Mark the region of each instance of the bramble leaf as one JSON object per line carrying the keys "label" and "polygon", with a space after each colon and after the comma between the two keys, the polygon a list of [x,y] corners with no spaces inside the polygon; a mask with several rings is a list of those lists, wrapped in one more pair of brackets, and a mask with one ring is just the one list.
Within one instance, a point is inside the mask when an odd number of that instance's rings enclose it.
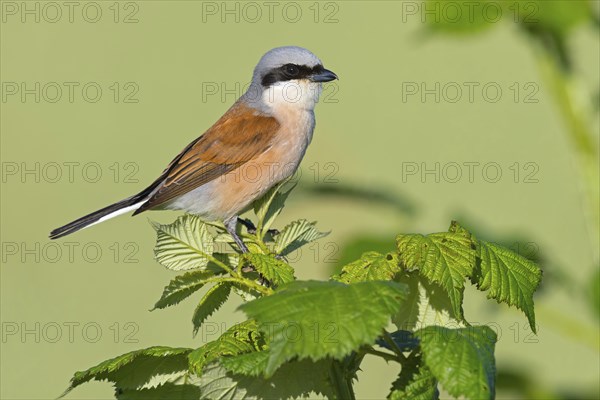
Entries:
{"label": "bramble leaf", "polygon": [[195,271],[191,271],[176,277],[164,288],[162,296],[155,304],[154,309],[162,309],[177,304],[201,288],[206,284],[206,280],[214,275],[211,271],[197,270]]}
{"label": "bramble leaf", "polygon": [[172,224],[164,225],[152,222],[152,224],[157,233],[157,241],[154,250],[156,260],[165,267],[172,270],[187,270],[197,268],[204,268],[208,266],[209,262],[208,256],[211,256],[214,250],[213,236],[209,233],[207,225],[196,216],[189,214],[180,217]]}
{"label": "bramble leaf", "polygon": [[304,219],[300,219],[291,223],[284,227],[282,231],[277,235],[275,243],[275,252],[284,256],[289,254],[301,247],[311,242],[327,236],[330,232],[321,232],[316,229],[316,222],[310,222]]}
{"label": "bramble leaf", "polygon": [[265,350],[261,351],[255,351],[235,356],[227,357],[222,357],[220,364],[227,370],[235,374],[240,374],[248,376],[255,376],[257,377],[263,375],[268,363],[269,356],[269,352]]}
{"label": "bramble leaf", "polygon": [[462,306],[465,278],[472,273],[475,263],[475,251],[471,240],[463,234],[451,232],[445,232],[426,235],[414,234],[398,235],[396,241],[401,263],[408,271],[418,270],[420,274],[432,282],[438,283],[447,292],[451,302],[454,315],[460,321],[464,320]]}
{"label": "bramble leaf", "polygon": [[[232,270],[236,268],[239,262],[239,255],[235,253],[214,253],[213,256],[216,260],[220,261],[229,266]],[[209,263],[209,267],[211,264],[213,263]]]}
{"label": "bramble leaf", "polygon": [[534,308],[533,303],[533,295],[541,281],[542,273],[536,263],[509,249],[494,243],[478,240],[468,231],[453,220],[449,230],[470,239],[476,247],[476,265],[470,277],[472,283],[476,284],[478,289],[484,291],[489,290],[486,297],[496,299],[499,303],[504,302],[511,306],[515,306],[520,309],[526,314],[532,331],[536,332]]}
{"label": "bramble leaf", "polygon": [[84,371],[76,372],[71,380],[70,387],[64,392],[63,396],[74,388],[86,382],[93,380],[101,381],[106,380],[114,383],[118,388],[127,389],[134,389],[151,388],[166,382],[174,380],[188,372],[187,355],[193,350],[188,348],[174,348],[162,346],[155,346],[149,348],[133,351],[105,361]]}
{"label": "bramble leaf", "polygon": [[163,399],[176,400],[197,400],[201,398],[201,392],[200,388],[194,385],[186,383],[184,379],[177,380],[185,382],[167,382],[154,388],[146,388],[137,390],[131,389],[117,389],[115,396],[118,400],[159,400]]}
{"label": "bramble leaf", "polygon": [[349,283],[380,280],[392,280],[397,273],[401,270],[399,264],[397,255],[392,253],[386,254],[382,254],[372,251],[362,254],[361,258],[343,267],[341,273],[333,277],[333,279],[344,283]]}
{"label": "bramble leaf", "polygon": [[218,364],[214,363],[206,367],[204,374],[194,383],[200,387],[203,399],[216,400],[254,399],[261,400],[301,398],[316,398],[315,394],[321,397],[334,398],[329,380],[331,364],[331,359],[318,360],[320,361],[302,360],[285,363],[269,378],[246,376],[229,372]]}
{"label": "bramble leaf", "polygon": [[211,287],[200,301],[193,314],[192,320],[194,327],[193,334],[196,335],[202,323],[211,315],[222,306],[227,299],[231,291],[231,284],[228,282],[216,283],[212,288]]}
{"label": "bramble leaf", "polygon": [[254,320],[249,320],[233,326],[225,332],[217,339],[207,343],[189,354],[189,366],[191,371],[198,375],[202,375],[205,366],[219,359],[224,356],[232,356],[264,349],[264,343],[258,330],[258,326]]}
{"label": "bramble leaf", "polygon": [[391,392],[388,396],[388,400],[435,400],[439,399],[439,392],[437,388],[437,381],[427,366],[422,362],[421,355],[416,352],[412,352],[408,358],[402,362],[402,369],[397,379],[392,384]]}
{"label": "bramble leaf", "polygon": [[288,283],[294,281],[294,269],[289,264],[270,255],[254,253],[247,253],[243,256],[249,263],[253,265],[257,272],[261,273],[265,278],[276,285],[276,286]]}
{"label": "bramble leaf", "polygon": [[289,181],[285,180],[271,188],[262,198],[261,198],[254,202],[253,207],[255,213],[258,219],[258,223],[257,230],[265,234],[269,230],[273,223],[284,207],[286,199],[294,188],[296,184],[292,185],[286,192],[280,190]]}
{"label": "bramble leaf", "polygon": [[499,302],[504,302],[511,306],[515,306],[523,311],[527,317],[532,331],[536,331],[533,295],[541,280],[541,271],[536,264],[524,257],[508,249],[490,242],[478,241],[478,249],[480,260],[473,274],[472,279],[477,285],[478,289],[484,291],[489,290],[487,297],[495,299]]}
{"label": "bramble leaf", "polygon": [[268,377],[284,362],[296,356],[300,359],[309,358],[316,360],[329,356],[336,358],[343,357],[364,344],[372,344],[388,322],[390,315],[398,310],[405,296],[405,286],[394,282],[363,282],[350,285],[345,285],[337,282],[297,281],[287,285],[272,295],[255,300],[239,306],[248,316],[258,321],[260,330],[267,335],[270,348],[270,355],[266,371]]}
{"label": "bramble leaf", "polygon": [[494,349],[497,337],[494,331],[486,326],[474,326],[466,328],[451,329],[437,326],[430,326],[415,332],[415,336],[419,338],[425,364],[447,392],[455,397],[463,396],[470,399],[493,399],[495,395],[495,370]]}
{"label": "bramble leaf", "polygon": [[406,283],[408,287],[408,294],[403,306],[392,318],[393,323],[401,330],[412,330],[419,329],[432,325],[447,326],[451,324],[455,326],[462,326],[462,323],[453,319],[452,305],[447,293],[443,290],[441,286],[435,283],[428,282],[423,278],[414,277],[410,275],[400,277],[398,281],[402,283]]}

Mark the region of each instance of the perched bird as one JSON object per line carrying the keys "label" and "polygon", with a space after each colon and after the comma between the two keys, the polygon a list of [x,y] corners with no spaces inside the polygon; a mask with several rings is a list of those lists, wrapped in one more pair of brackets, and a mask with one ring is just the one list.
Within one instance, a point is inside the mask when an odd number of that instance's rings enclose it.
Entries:
{"label": "perched bird", "polygon": [[78,219],[51,232],[50,239],[56,239],[130,211],[134,211],[133,215],[152,209],[183,210],[211,221],[222,221],[242,252],[248,249],[236,233],[236,226],[239,215],[251,207],[253,201],[265,194],[271,187],[294,174],[298,167],[312,138],[315,122],[314,109],[322,89],[322,83],[338,79],[336,74],[324,68],[320,59],[311,52],[301,47],[288,46],[271,49],[262,57],[254,70],[252,81],[248,89],[216,123],[184,149],[152,184],[137,194]]}

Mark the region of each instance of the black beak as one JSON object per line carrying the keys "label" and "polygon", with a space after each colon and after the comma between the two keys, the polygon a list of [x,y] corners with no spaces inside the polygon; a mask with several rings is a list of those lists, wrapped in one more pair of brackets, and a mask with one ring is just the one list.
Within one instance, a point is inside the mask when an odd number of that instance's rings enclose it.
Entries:
{"label": "black beak", "polygon": [[329,82],[339,78],[338,77],[335,73],[331,71],[326,69],[323,69],[311,75],[310,75],[309,79],[314,82]]}

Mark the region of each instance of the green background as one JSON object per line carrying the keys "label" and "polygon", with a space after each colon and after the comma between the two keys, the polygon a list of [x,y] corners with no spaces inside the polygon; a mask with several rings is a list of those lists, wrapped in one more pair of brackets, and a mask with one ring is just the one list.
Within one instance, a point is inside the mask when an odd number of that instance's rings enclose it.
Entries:
{"label": "green background", "polygon": [[[253,23],[254,11],[238,3],[240,20],[233,15],[206,15],[206,7],[224,7],[222,2],[176,1],[138,1],[135,6],[119,3],[119,22],[114,23],[114,2],[98,2],[103,15],[97,24],[84,20],[81,2],[70,23],[64,7],[62,19],[52,24],[53,9],[38,22],[3,13],[1,32],[1,78],[3,85],[1,119],[1,155],[3,166],[1,205],[2,264],[1,271],[1,399],[53,399],[65,389],[72,373],[124,352],[153,345],[194,346],[217,335],[205,329],[194,339],[190,320],[194,299],[167,310],[148,312],[173,274],[153,260],[154,233],[146,219],[173,222],[175,212],[152,212],[131,219],[126,215],[49,245],[49,230],[145,188],[183,147],[210,126],[237,97],[235,93],[207,95],[203,88],[224,84],[230,89],[246,84],[259,57],[271,47],[293,44],[311,49],[341,80],[327,87],[316,110],[317,128],[302,167],[302,179],[277,224],[281,225],[300,217],[318,221],[319,228],[333,232],[315,247],[298,256],[294,265],[300,278],[326,278],[352,241],[379,243],[385,238],[391,247],[395,233],[442,231],[454,218],[492,240],[524,239],[544,256],[545,284],[535,298],[539,336],[532,336],[522,313],[488,301],[473,289],[466,292],[466,317],[473,322],[494,324],[500,336],[495,352],[500,371],[525,376],[528,396],[572,393],[585,398],[597,397],[599,372],[598,321],[584,299],[594,269],[595,243],[589,239],[580,176],[562,118],[543,78],[529,41],[509,18],[476,36],[430,36],[418,15],[408,15],[401,1],[298,2],[303,17],[293,23],[295,7],[283,15],[283,3],[278,3],[271,22],[263,2],[256,3],[264,14]],[[590,87],[597,94],[599,62],[597,31],[583,24],[570,34],[582,100]],[[356,388],[357,398],[384,398],[398,369],[367,357]],[[479,161],[471,183],[465,166],[457,183],[430,175],[402,176],[408,163],[431,168]],[[432,88],[454,82],[463,88],[463,98],[451,103],[452,91],[436,102],[433,95],[402,98],[407,82]],[[32,96],[6,95],[11,82],[28,84],[57,82],[64,90],[56,104],[51,86],[37,104]],[[334,190],[347,187],[384,193],[390,202],[318,194],[316,187]],[[112,388],[106,383],[90,383],[67,395],[69,399],[111,398]],[[242,319],[235,299],[213,318],[208,329],[223,329]],[[485,101],[480,87],[492,81],[504,90],[498,102]],[[96,103],[85,101],[80,88],[94,81],[104,90]],[[497,162],[503,175],[497,183],[488,182],[496,174],[482,175],[481,165]],[[497,398],[519,398],[524,390],[502,385]],[[124,103],[127,81],[137,85],[136,103]],[[535,182],[525,182],[525,163],[536,164]],[[525,103],[526,83],[537,89],[536,103]],[[471,103],[464,82],[479,82]],[[63,82],[77,82],[72,103]],[[98,163],[102,176],[95,183],[95,164],[82,171],[88,163]],[[116,103],[110,86],[118,81],[120,96]],[[594,133],[598,131],[598,112],[590,114]],[[123,23],[124,16],[135,11],[136,23]],[[516,82],[522,88],[516,102],[511,86]],[[19,173],[39,166],[39,176]],[[70,179],[66,163],[78,162]],[[513,164],[519,163],[521,173],[515,183]],[[96,247],[103,251],[98,261],[94,262]],[[56,163],[63,174],[55,180]],[[132,170],[134,182],[125,178]]]}

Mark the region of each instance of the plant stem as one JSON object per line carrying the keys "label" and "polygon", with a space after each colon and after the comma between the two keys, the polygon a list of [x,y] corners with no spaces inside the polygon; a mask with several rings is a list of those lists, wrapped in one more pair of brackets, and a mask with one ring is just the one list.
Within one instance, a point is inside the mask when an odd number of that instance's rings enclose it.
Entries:
{"label": "plant stem", "polygon": [[402,351],[395,342],[389,333],[385,329],[383,332],[383,337],[384,341],[388,344],[393,352],[402,360],[406,360],[406,358]]}
{"label": "plant stem", "polygon": [[265,295],[269,295],[273,293],[273,290],[270,288],[262,285],[256,282],[246,278],[241,278],[242,283],[248,287],[257,291]]}
{"label": "plant stem", "polygon": [[233,277],[240,277],[240,276],[236,271],[232,269],[226,264],[214,257],[214,256],[203,253],[205,257],[206,257],[212,262],[220,267],[228,273]]}
{"label": "plant stem", "polygon": [[227,278],[211,278],[206,280],[205,282],[210,283],[226,282],[237,283],[245,286],[256,291],[261,293],[265,295],[269,295],[273,293],[273,290],[267,287],[261,285],[249,279],[241,277],[233,277]]}
{"label": "plant stem", "polygon": [[334,391],[334,398],[342,400],[356,400],[352,385],[351,380],[346,377],[341,362],[337,360],[333,360],[332,363],[330,377],[332,382],[332,386]]}
{"label": "plant stem", "polygon": [[363,350],[365,352],[363,353],[374,355],[384,359],[384,360],[389,361],[400,362],[397,356],[392,354],[376,350],[372,347],[368,347]]}

